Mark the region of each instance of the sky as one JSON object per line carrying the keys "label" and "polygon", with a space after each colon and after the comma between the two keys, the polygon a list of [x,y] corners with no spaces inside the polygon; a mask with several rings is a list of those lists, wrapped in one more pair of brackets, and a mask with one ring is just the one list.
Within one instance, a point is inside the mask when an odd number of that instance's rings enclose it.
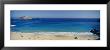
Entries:
{"label": "sky", "polygon": [[29,16],[33,18],[100,18],[100,10],[11,10],[10,16],[13,18],[18,18],[22,16]]}

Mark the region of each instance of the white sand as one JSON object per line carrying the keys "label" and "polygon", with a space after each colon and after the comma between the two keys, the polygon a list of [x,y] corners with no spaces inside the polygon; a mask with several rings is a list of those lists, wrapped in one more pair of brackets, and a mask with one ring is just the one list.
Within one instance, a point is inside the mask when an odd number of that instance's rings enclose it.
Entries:
{"label": "white sand", "polygon": [[89,32],[79,32],[81,33],[75,32],[42,32],[28,33],[15,32],[11,32],[10,37],[11,40],[94,40],[98,38],[98,36],[96,36]]}

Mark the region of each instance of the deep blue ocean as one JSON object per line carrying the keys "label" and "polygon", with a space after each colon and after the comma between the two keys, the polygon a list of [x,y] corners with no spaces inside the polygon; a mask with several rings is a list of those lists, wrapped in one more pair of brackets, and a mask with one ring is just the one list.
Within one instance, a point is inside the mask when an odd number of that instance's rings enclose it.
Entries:
{"label": "deep blue ocean", "polygon": [[98,18],[35,18],[33,19],[22,20],[20,19],[11,19],[11,25],[15,25],[13,26],[11,26],[11,32],[88,32],[92,29],[95,29],[100,30],[100,19]]}

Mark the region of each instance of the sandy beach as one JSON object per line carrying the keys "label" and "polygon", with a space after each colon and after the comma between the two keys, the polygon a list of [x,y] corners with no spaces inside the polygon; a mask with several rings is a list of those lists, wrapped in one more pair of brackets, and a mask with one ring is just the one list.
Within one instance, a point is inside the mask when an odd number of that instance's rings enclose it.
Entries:
{"label": "sandy beach", "polygon": [[98,38],[98,36],[94,35],[91,33],[87,32],[83,33],[82,31],[82,33],[68,32],[41,32],[29,33],[15,32],[11,32],[10,37],[11,40],[94,40]]}

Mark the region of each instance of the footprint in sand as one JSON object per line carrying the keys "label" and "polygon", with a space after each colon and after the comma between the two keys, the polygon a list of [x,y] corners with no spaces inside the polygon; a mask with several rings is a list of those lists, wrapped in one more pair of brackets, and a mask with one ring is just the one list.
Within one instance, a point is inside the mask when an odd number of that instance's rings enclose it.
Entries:
{"label": "footprint in sand", "polygon": [[38,37],[36,38],[41,38],[39,37]]}
{"label": "footprint in sand", "polygon": [[29,38],[27,39],[32,39],[30,38]]}
{"label": "footprint in sand", "polygon": [[24,37],[22,34],[21,37]]}

